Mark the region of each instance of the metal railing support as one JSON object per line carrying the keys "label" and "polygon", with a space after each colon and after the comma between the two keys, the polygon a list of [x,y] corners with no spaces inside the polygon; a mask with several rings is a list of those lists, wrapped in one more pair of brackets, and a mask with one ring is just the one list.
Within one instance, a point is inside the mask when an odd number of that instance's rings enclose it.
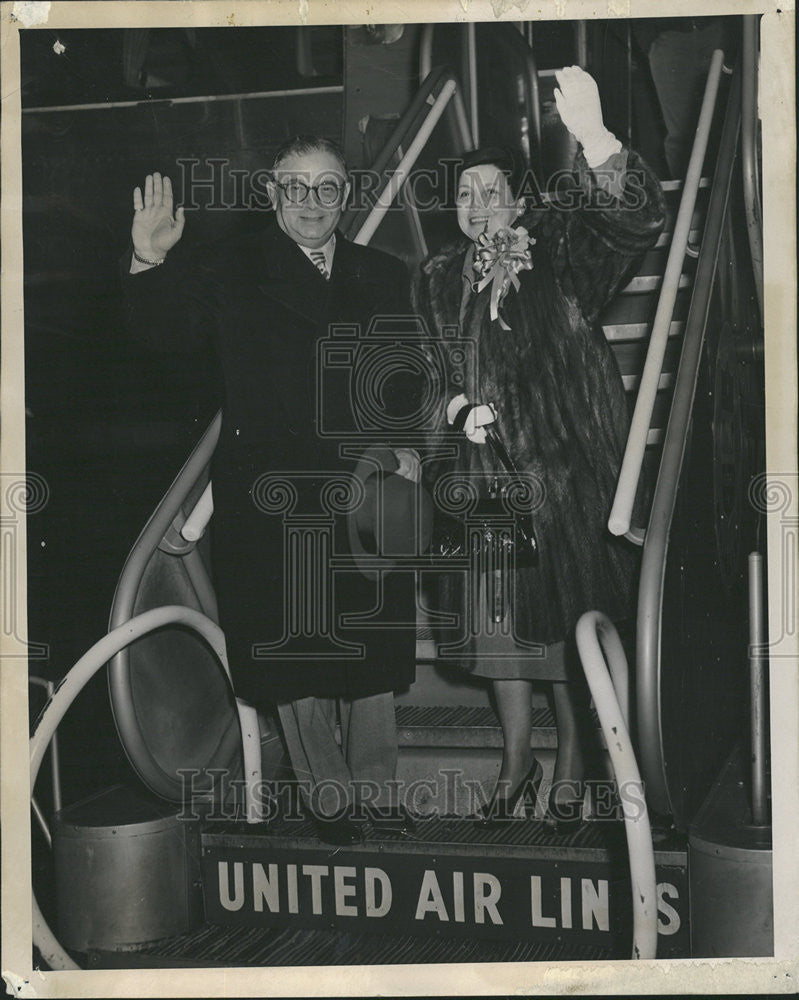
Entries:
{"label": "metal railing support", "polygon": [[[108,628],[112,629],[131,619],[139,587],[151,556],[181,511],[182,506],[198,478],[211,460],[221,428],[221,412],[217,412],[203,436],[173,481],[165,496],[142,530],[125,563],[116,586]],[[127,652],[123,646],[109,665],[108,680],[113,714],[118,727],[125,735],[124,739],[134,740],[139,753],[145,756],[150,753],[141,740],[138,723],[132,713],[131,680],[129,674]]]}
{"label": "metal railing support", "polygon": [[621,640],[612,622],[602,612],[590,611],[582,615],[576,626],[576,641],[585,675],[603,732],[611,761],[622,806],[629,857],[633,914],[633,959],[655,959],[657,951],[657,891],[653,844],[643,785],[628,729],[628,667]]}
{"label": "metal railing support", "polygon": [[50,830],[40,807],[35,797],[31,795],[31,806],[35,817],[38,823],[49,848],[52,849],[52,836]]}
{"label": "metal railing support", "polygon": [[[404,145],[421,113],[428,109],[434,104],[436,91],[450,79],[457,84],[451,70],[445,66],[440,66],[428,74],[409,105],[398,122],[391,136],[369,168],[372,173],[381,175],[388,170],[394,157],[402,158]],[[454,115],[454,122],[462,150],[470,149],[472,145],[471,133],[461,92],[457,88],[452,99],[451,107]],[[339,227],[344,234],[349,237],[363,211],[356,207],[350,207],[342,216]]]}
{"label": "metal railing support", "polygon": [[[54,734],[50,747],[52,775],[52,790],[53,812],[58,812],[61,808],[62,803],[61,788],[60,763],[57,736]],[[52,697],[55,686],[51,680],[35,675],[29,675],[29,683],[44,687],[48,699]]]}
{"label": "metal railing support", "polygon": [[717,96],[723,61],[723,51],[716,50],[712,58],[696,133],[666,266],[646,357],[608,526],[613,535],[623,535],[630,530],[632,511],[642,467],[653,412],[681,275]]}
{"label": "metal railing support", "polygon": [[732,81],[708,206],[705,228],[694,283],[694,290],[686,322],[683,344],[642,556],[639,585],[637,619],[636,684],[638,745],[650,806],[665,814],[672,810],[664,769],[660,695],[661,640],[663,589],[669,537],[693,407],[694,397],[728,202],[737,147],[741,106],[740,73],[736,73]]}
{"label": "metal railing support", "polygon": [[[84,654],[63,678],[35,723],[30,742],[30,792],[32,797],[43,757],[60,723],[77,696],[96,673],[114,656],[134,641],[166,625],[179,623],[196,631],[206,640],[229,676],[229,671],[226,659],[224,635],[218,625],[197,611],[181,606],[168,606],[148,611],[126,622],[104,636]],[[35,894],[31,895],[33,919],[33,942],[52,970],[79,970],[78,966],[61,946],[41,912]]]}
{"label": "metal railing support", "polygon": [[479,146],[479,125],[477,75],[476,26],[472,20],[465,24],[468,72],[468,88],[470,115],[469,119],[472,137],[475,146]]}
{"label": "metal railing support", "polygon": [[769,823],[766,775],[768,711],[766,689],[766,658],[763,653],[766,648],[765,614],[763,595],[763,557],[757,552],[751,552],[748,559],[749,609],[750,714],[752,823],[761,827]]}
{"label": "metal railing support", "polygon": [[363,246],[368,243],[393,202],[452,97],[457,92],[457,84],[452,78],[445,82],[425,119],[374,205],[352,241]]}
{"label": "metal railing support", "polygon": [[202,537],[213,513],[213,500],[212,483],[209,482],[192,510],[189,514],[180,530],[180,534],[186,541],[195,542]]}
{"label": "metal railing support", "polygon": [[744,209],[756,292],[761,323],[764,315],[763,262],[764,257],[757,152],[757,132],[758,112],[757,91],[758,15],[743,16],[742,75],[742,124],[741,143],[744,202]]}
{"label": "metal railing support", "polygon": [[419,80],[421,82],[427,79],[432,69],[432,50],[435,26],[435,23],[429,23],[424,25],[421,31],[419,57]]}

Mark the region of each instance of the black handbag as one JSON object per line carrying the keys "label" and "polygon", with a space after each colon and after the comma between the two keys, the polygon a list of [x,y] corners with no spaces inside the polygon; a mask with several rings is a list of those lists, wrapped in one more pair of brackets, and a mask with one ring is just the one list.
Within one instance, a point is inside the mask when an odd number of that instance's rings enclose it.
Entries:
{"label": "black handbag", "polygon": [[477,497],[469,509],[455,513],[443,510],[437,502],[434,509],[430,554],[436,557],[479,557],[484,566],[492,567],[499,573],[502,569],[534,565],[538,560],[538,545],[533,518],[533,512],[538,495],[535,481],[520,473],[509,453],[496,423],[485,426],[486,442],[502,471],[490,476],[488,495]]}

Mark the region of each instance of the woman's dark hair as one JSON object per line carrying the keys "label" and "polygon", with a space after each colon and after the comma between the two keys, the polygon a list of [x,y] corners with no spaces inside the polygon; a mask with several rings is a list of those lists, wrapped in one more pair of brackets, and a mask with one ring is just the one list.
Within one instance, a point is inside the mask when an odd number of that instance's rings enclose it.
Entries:
{"label": "woman's dark hair", "polygon": [[508,181],[512,197],[517,198],[521,190],[527,168],[520,151],[510,146],[500,145],[492,145],[478,148],[464,154],[461,161],[456,170],[456,183],[460,182],[461,175],[466,170],[477,166],[489,164],[497,167],[505,174]]}

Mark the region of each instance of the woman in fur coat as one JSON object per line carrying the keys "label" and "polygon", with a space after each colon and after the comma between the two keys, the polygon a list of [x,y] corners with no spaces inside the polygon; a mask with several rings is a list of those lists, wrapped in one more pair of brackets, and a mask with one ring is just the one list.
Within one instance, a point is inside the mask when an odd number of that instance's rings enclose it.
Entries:
{"label": "woman in fur coat", "polygon": [[440,611],[482,610],[483,625],[469,627],[454,657],[464,669],[491,680],[504,737],[504,753],[497,787],[483,815],[502,819],[511,816],[520,800],[531,814],[542,769],[530,750],[533,681],[551,681],[558,734],[558,750],[548,816],[559,829],[579,820],[584,772],[576,709],[582,676],[574,645],[574,628],[582,612],[597,608],[619,623],[632,617],[638,554],[630,542],[609,535],[607,524],[628,429],[627,401],[618,367],[598,321],[600,311],[626,281],[644,252],[655,244],[665,219],[660,185],[643,162],[604,128],[596,83],[585,71],[573,66],[557,73],[556,101],[561,118],[579,143],[574,183],[564,206],[527,214],[508,152],[496,147],[466,154],[459,174],[456,211],[464,239],[425,260],[415,291],[416,305],[434,339],[446,338],[457,327],[465,345],[460,373],[450,369],[434,436],[439,446],[459,430],[459,456],[433,464],[428,483],[435,495],[435,480],[455,469],[478,481],[484,496],[498,464],[486,443],[486,424],[498,429],[517,468],[535,487],[537,506],[534,517],[539,549],[538,563],[514,569],[500,623],[491,608],[485,572],[468,586],[462,572],[439,575]]}

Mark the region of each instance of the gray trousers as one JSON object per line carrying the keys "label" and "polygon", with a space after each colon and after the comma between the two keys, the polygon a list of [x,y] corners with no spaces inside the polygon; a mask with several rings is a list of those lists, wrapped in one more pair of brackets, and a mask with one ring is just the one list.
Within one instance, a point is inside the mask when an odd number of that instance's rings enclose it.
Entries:
{"label": "gray trousers", "polygon": [[[319,814],[331,817],[356,802],[385,806],[396,802],[390,783],[395,778],[397,761],[397,740],[393,692],[388,692],[361,698],[327,698],[307,697],[278,705],[278,712],[290,759],[306,804]],[[341,747],[336,740],[336,721],[337,707],[340,716]]]}
{"label": "gray trousers", "polygon": [[715,21],[696,31],[664,31],[655,38],[648,53],[651,73],[657,92],[667,132],[664,145],[666,158],[673,178],[683,179],[688,164],[712,54],[715,48],[724,48],[725,34],[722,21]]}

